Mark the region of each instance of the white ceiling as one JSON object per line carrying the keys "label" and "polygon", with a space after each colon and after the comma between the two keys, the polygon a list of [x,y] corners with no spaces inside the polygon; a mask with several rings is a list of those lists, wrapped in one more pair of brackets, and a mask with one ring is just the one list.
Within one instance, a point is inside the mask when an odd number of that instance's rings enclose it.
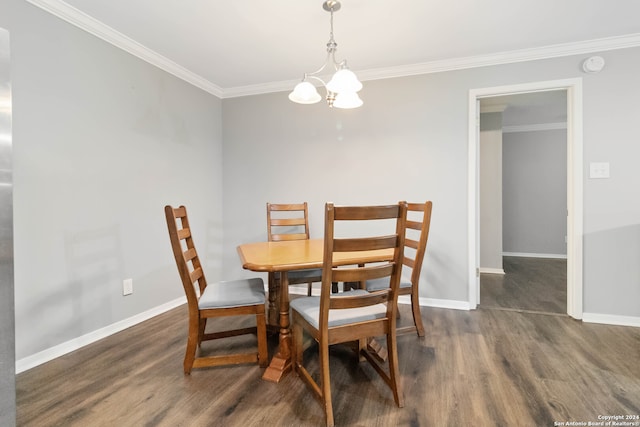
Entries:
{"label": "white ceiling", "polygon": [[[393,1],[371,0],[342,0],[342,7],[334,16],[334,34],[338,47],[338,59],[348,58],[349,65],[363,80],[555,56],[602,50],[640,45],[640,0],[409,0]],[[322,65],[329,36],[329,13],[322,9],[322,0],[235,0],[231,1],[201,0],[172,1],[164,0],[27,0],[37,5],[192,82],[222,97],[234,96],[248,92],[281,90],[302,77],[303,73],[314,71]]]}

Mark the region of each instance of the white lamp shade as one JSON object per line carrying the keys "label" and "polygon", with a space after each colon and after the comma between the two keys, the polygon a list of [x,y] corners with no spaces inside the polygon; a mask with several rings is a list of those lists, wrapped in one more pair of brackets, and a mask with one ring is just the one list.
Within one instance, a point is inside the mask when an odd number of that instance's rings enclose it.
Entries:
{"label": "white lamp shade", "polygon": [[328,90],[335,93],[350,92],[357,92],[362,89],[363,85],[358,79],[356,75],[349,69],[344,68],[339,70],[334,74],[332,78],[326,86]]}
{"label": "white lamp shade", "polygon": [[319,102],[322,98],[315,87],[309,82],[304,81],[297,84],[292,92],[288,96],[291,101],[302,104],[313,104]]}
{"label": "white lamp shade", "polygon": [[335,100],[332,105],[337,108],[346,109],[356,108],[362,106],[363,102],[356,92],[342,92],[337,95]]}

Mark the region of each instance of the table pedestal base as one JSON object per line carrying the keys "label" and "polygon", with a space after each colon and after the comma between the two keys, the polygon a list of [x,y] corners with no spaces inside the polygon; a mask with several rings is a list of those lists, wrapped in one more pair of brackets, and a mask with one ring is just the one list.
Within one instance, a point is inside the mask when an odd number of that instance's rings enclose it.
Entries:
{"label": "table pedestal base", "polygon": [[266,369],[261,379],[268,381],[278,383],[292,368],[292,364],[290,359],[283,358],[278,352],[272,359],[269,366]]}
{"label": "table pedestal base", "polygon": [[280,274],[279,306],[280,304],[279,317],[280,324],[279,345],[279,349],[277,353],[272,359],[269,365],[265,371],[262,378],[265,380],[278,383],[292,368],[291,336],[289,314],[288,275],[286,271],[282,271]]}

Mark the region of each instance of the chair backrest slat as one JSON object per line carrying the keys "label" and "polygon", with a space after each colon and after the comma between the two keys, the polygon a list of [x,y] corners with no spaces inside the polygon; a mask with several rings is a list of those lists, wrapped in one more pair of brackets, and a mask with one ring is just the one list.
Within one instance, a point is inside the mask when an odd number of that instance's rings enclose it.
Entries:
{"label": "chair backrest slat", "polygon": [[303,240],[307,239],[307,236],[303,233],[293,233],[289,234],[272,234],[271,237],[270,241],[286,241],[299,240]]}
{"label": "chair backrest slat", "polygon": [[422,222],[407,220],[407,224],[406,227],[410,229],[419,230],[423,229],[422,228]]}
{"label": "chair backrest slat", "polygon": [[397,212],[398,206],[396,205],[385,205],[381,206],[334,206],[334,220],[338,221],[361,220],[366,221],[370,220],[389,219],[395,218],[395,212]]}
{"label": "chair backrest slat", "polygon": [[204,275],[202,268],[197,268],[197,269],[191,272],[190,277],[192,283],[194,283],[199,279],[203,277]]}
{"label": "chair backrest slat", "polygon": [[342,309],[359,308],[377,304],[387,303],[390,298],[390,290],[380,290],[363,295],[353,296],[343,296],[339,298],[330,298],[330,305],[329,309]]}
{"label": "chair backrest slat", "polygon": [[342,282],[351,282],[365,280],[373,280],[393,275],[394,264],[385,263],[381,265],[373,265],[366,269],[362,269],[361,267],[347,268],[338,268],[332,270],[333,281]]}
{"label": "chair backrest slat", "polygon": [[365,238],[337,238],[333,240],[334,252],[344,252],[365,251],[378,250],[390,248],[397,246],[397,242],[398,236],[394,235],[383,236],[372,238],[363,237]]}
{"label": "chair backrest slat", "polygon": [[187,262],[191,261],[197,257],[197,253],[195,249],[196,248],[191,248],[189,249],[183,253],[184,258]]}
{"label": "chair backrest slat", "polygon": [[[415,240],[405,237],[405,246],[408,247],[412,248],[417,250],[419,246],[419,242]],[[406,257],[406,254],[405,255]]]}
{"label": "chair backrest slat", "polygon": [[290,226],[305,225],[306,223],[305,219],[303,218],[271,218],[271,226]]}

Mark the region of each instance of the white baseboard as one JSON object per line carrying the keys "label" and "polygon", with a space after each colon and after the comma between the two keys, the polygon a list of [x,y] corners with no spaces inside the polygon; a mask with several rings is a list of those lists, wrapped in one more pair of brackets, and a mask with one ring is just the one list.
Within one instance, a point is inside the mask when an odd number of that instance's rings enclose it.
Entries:
{"label": "white baseboard", "polygon": [[554,254],[532,253],[510,252],[503,252],[502,256],[520,257],[543,258],[567,259],[567,255],[565,254]]}
{"label": "white baseboard", "polygon": [[640,327],[640,317],[628,316],[623,316],[607,314],[591,313],[583,313],[582,318],[583,322],[592,323],[615,325],[623,326]]}
{"label": "white baseboard", "polygon": [[[469,301],[463,301],[440,299],[426,298],[420,297],[419,302],[420,306],[429,307],[462,310],[470,310]],[[307,289],[306,285],[297,286],[297,284],[289,287],[289,294],[300,295],[307,295]],[[402,295],[398,297],[398,303],[403,304],[411,304],[410,295]],[[312,295],[316,296],[321,294],[318,285],[312,289]]]}
{"label": "white baseboard", "polygon": [[[451,300],[447,299],[442,299],[426,298],[420,297],[419,300],[420,305],[428,307],[450,309],[470,311],[470,306],[468,301]],[[409,296],[406,296],[408,304],[410,304]],[[406,297],[404,296],[400,296],[398,299]]]}
{"label": "white baseboard", "polygon": [[499,274],[504,275],[505,273],[504,269],[494,268],[486,268],[480,267],[479,270],[480,273],[497,274]]}
{"label": "white baseboard", "polygon": [[76,338],[16,361],[16,373],[20,373],[64,355],[92,343],[121,331],[186,303],[186,297],[181,297],[131,317]]}

